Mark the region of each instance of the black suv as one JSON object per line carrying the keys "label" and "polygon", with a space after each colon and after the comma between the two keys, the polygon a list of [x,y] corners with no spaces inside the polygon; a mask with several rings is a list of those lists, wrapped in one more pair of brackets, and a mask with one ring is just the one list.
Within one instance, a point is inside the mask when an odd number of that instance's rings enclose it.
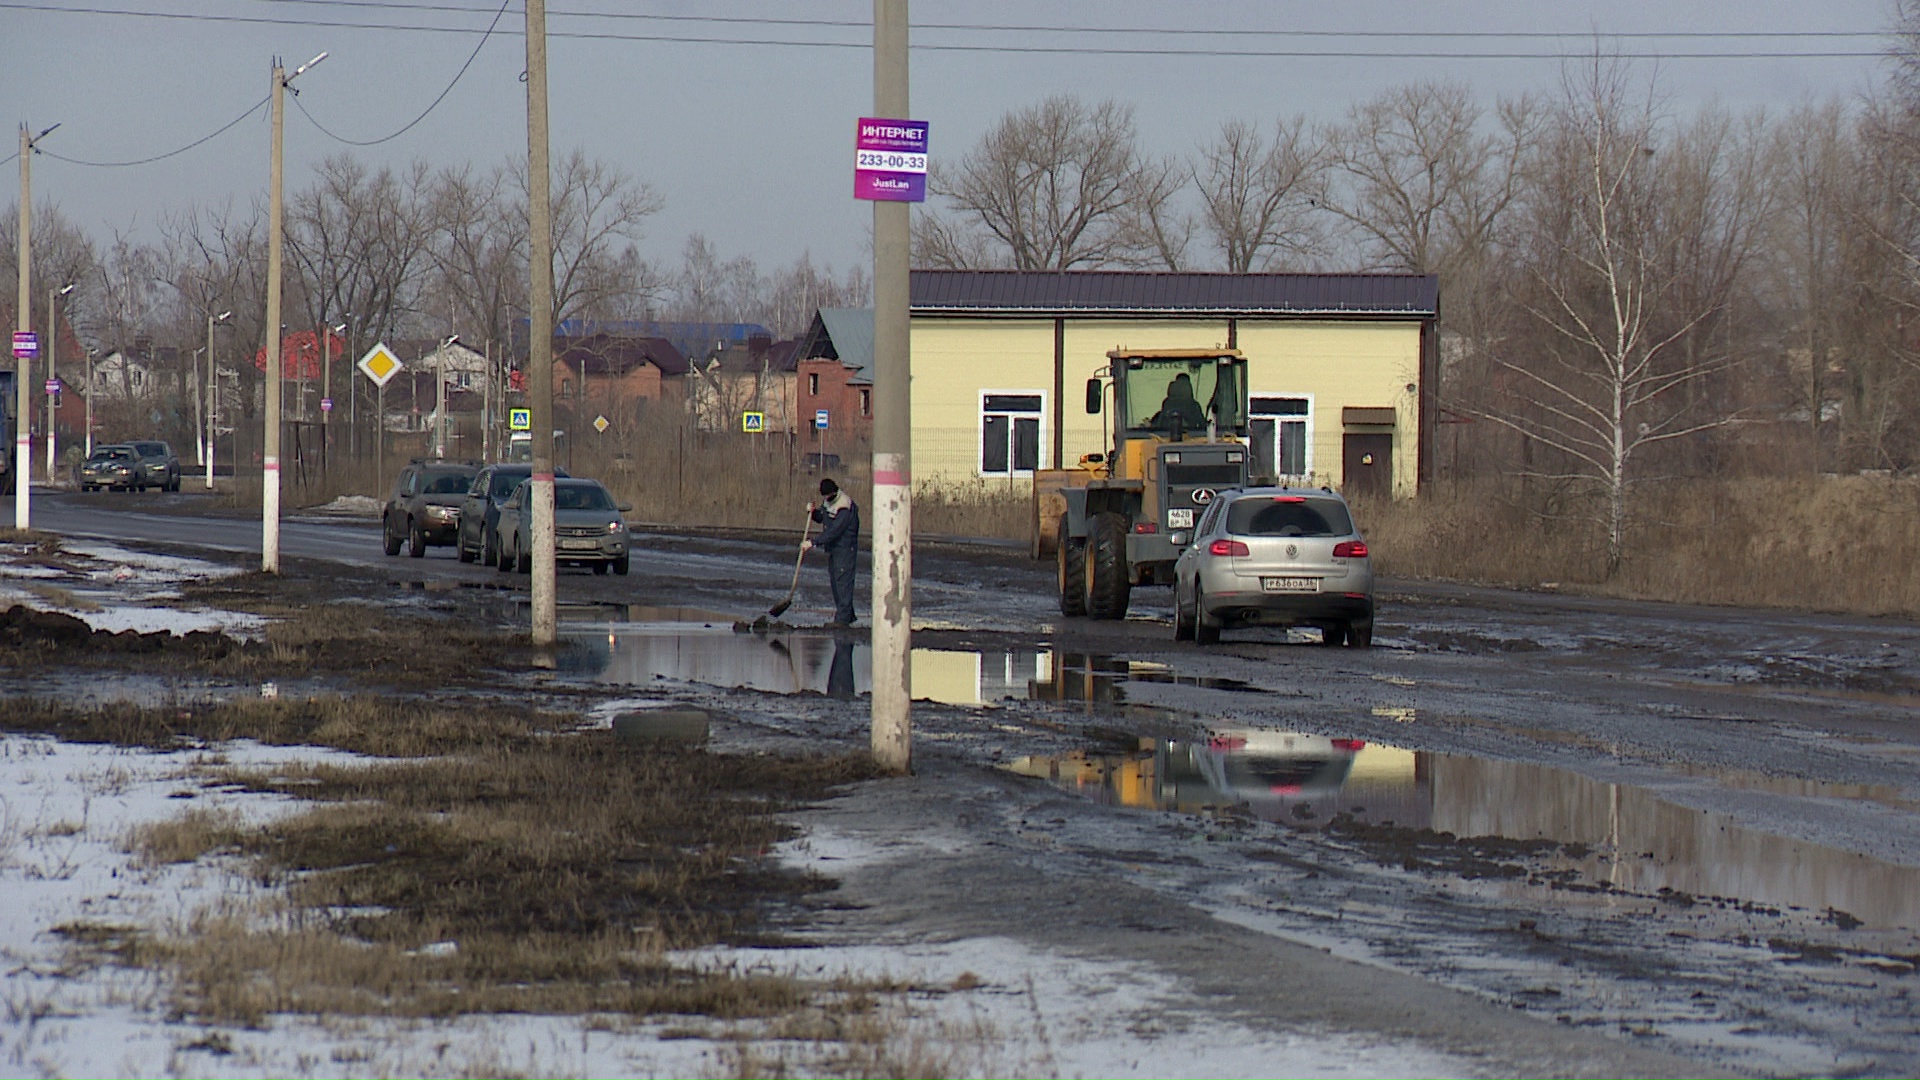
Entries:
{"label": "black suv", "polygon": [[383,512],[383,541],[387,556],[398,555],[404,542],[412,557],[422,557],[429,545],[443,546],[455,543],[459,530],[461,515],[460,507],[478,469],[472,464],[415,461],[401,470]]}
{"label": "black suv", "polygon": [[[460,506],[457,535],[454,542],[461,562],[473,562],[477,557],[485,565],[497,565],[499,558],[496,529],[501,505],[517,486],[531,476],[532,466],[525,463],[505,463],[486,466],[479,471]],[[555,468],[555,477],[568,477],[567,471]]]}

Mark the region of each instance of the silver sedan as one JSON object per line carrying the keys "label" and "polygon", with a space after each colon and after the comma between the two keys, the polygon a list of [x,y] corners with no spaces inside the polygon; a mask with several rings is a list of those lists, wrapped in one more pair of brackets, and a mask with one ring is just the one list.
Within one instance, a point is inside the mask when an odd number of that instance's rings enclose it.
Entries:
{"label": "silver sedan", "polygon": [[[606,488],[596,480],[563,478],[555,480],[556,563],[589,566],[597,573],[628,574],[630,566],[629,536],[622,513],[632,509],[629,504],[617,504]],[[528,573],[531,569],[532,549],[527,501],[532,487],[523,480],[500,506],[495,548],[499,553],[498,569]]]}
{"label": "silver sedan", "polygon": [[1345,499],[1329,490],[1270,487],[1223,491],[1206,510],[1174,569],[1174,638],[1215,644],[1223,629],[1257,625],[1318,627],[1327,645],[1370,646],[1374,619],[1373,585],[1368,548],[1353,521]]}

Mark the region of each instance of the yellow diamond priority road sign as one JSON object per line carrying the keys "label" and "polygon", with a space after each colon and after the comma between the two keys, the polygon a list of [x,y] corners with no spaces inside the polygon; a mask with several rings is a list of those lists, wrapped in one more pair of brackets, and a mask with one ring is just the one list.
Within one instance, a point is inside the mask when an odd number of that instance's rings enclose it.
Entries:
{"label": "yellow diamond priority road sign", "polygon": [[378,387],[383,387],[405,366],[384,343],[377,343],[358,361],[357,365]]}

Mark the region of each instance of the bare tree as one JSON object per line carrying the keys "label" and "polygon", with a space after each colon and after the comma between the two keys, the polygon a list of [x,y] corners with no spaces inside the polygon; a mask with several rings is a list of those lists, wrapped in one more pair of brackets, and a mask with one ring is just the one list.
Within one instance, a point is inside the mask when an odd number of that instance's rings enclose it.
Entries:
{"label": "bare tree", "polygon": [[1277,121],[1270,139],[1252,124],[1238,120],[1223,123],[1217,136],[1203,146],[1188,168],[1204,206],[1203,223],[1228,272],[1241,273],[1268,269],[1286,256],[1310,260],[1324,247],[1315,204],[1317,185],[1326,161],[1326,149],[1303,116]]}
{"label": "bare tree", "polygon": [[643,237],[645,221],[662,208],[664,202],[648,185],[575,149],[561,164],[553,183],[554,321],[556,326],[570,318],[598,314],[634,292],[640,263],[632,247]]}
{"label": "bare tree", "polygon": [[399,175],[386,168],[373,173],[350,155],[331,156],[319,165],[312,185],[295,193],[288,204],[286,240],[298,287],[298,301],[306,316],[306,330],[350,319],[359,336],[371,340],[399,328],[408,316],[420,314],[422,277],[432,264],[427,252],[436,217],[433,182],[425,162],[416,162]]}
{"label": "bare tree", "polygon": [[519,207],[513,173],[503,165],[481,172],[469,164],[444,169],[434,180],[432,191],[432,240],[427,249],[436,271],[429,288],[443,303],[455,309],[459,327],[476,331],[475,341],[508,341],[513,319],[526,316],[528,230],[525,210]]}
{"label": "bare tree", "polygon": [[1346,122],[1326,134],[1329,167],[1314,201],[1351,228],[1366,259],[1377,267],[1442,275],[1443,288],[1457,266],[1491,243],[1501,216],[1513,200],[1522,162],[1537,123],[1537,108],[1529,98],[1504,101],[1497,107],[1498,132],[1482,133],[1482,112],[1463,85],[1456,83],[1417,83],[1392,90],[1378,98],[1355,106]]}
{"label": "bare tree", "polygon": [[[921,214],[918,249],[939,264],[970,264],[979,256],[1019,269],[1073,269],[1127,264],[1145,258],[1177,257],[1171,220],[1160,214],[1176,186],[1166,164],[1147,161],[1139,151],[1132,107],[1110,100],[1090,105],[1071,95],[1058,95],[1007,115],[952,167],[935,166],[929,177],[929,192],[945,201],[955,221],[943,221],[932,213]],[[1154,214],[1165,227],[1165,250],[1156,251],[1142,225]]]}
{"label": "bare tree", "polygon": [[[1568,77],[1563,100],[1545,139],[1529,196],[1526,278],[1513,299],[1544,333],[1530,349],[1511,339],[1493,359],[1511,383],[1510,401],[1479,413],[1482,419],[1517,431],[1555,451],[1560,463],[1542,474],[1596,486],[1602,496],[1606,573],[1615,574],[1623,556],[1630,487],[1639,479],[1636,459],[1649,448],[1723,426],[1734,418],[1726,408],[1688,395],[1691,386],[1727,371],[1739,356],[1721,338],[1698,333],[1710,320],[1724,316],[1762,209],[1750,184],[1756,150],[1727,138],[1727,128],[1710,117],[1678,134],[1662,122],[1653,92],[1632,93],[1626,68],[1600,57]],[[1672,134],[1675,153],[1658,154],[1659,139]]]}

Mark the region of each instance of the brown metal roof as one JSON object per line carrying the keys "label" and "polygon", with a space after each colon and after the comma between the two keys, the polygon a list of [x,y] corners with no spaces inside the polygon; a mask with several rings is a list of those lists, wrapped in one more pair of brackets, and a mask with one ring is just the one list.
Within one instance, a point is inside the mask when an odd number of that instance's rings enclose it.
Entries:
{"label": "brown metal roof", "polygon": [[1213,315],[1234,317],[1331,315],[1373,317],[1432,317],[1438,315],[1438,285],[1436,276],[1404,273],[1296,274],[1270,273],[1251,274],[1107,271],[918,270],[911,272],[911,306],[914,313],[1088,315],[1139,316],[1157,314]]}

